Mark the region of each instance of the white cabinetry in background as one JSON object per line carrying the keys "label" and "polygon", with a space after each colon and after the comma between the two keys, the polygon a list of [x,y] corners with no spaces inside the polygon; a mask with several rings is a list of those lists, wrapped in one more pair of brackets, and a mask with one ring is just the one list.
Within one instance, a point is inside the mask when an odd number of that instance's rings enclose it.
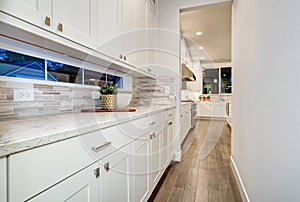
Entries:
{"label": "white cabinetry in background", "polygon": [[61,36],[83,45],[94,48],[96,44],[97,36],[97,0],[79,0],[75,1],[63,0],[17,0],[13,1],[9,0],[1,0],[1,10],[11,15],[29,23],[33,24],[37,26],[55,33]]}
{"label": "white cabinetry in background", "polygon": [[226,116],[226,103],[224,102],[215,102],[205,101],[201,101],[197,103],[197,117],[204,117],[211,118],[209,117],[221,118],[225,118]]}
{"label": "white cabinetry in background", "polygon": [[6,164],[6,158],[4,157],[5,158],[0,158],[0,180],[1,178],[0,185],[0,201],[6,202],[8,200],[6,199],[7,193],[7,186],[6,188],[7,183],[7,179]]}

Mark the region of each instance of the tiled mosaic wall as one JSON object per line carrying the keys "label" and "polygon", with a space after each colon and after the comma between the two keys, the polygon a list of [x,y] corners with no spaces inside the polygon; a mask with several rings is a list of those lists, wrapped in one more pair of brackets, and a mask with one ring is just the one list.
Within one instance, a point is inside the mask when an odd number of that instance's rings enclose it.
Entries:
{"label": "tiled mosaic wall", "polygon": [[[12,81],[0,81],[0,117],[3,118],[23,116],[49,114],[69,112],[76,112],[82,109],[92,108],[99,105],[101,101],[92,99],[92,92],[97,90],[91,88],[66,86],[58,85],[54,85],[31,83],[27,83]],[[34,91],[34,101],[14,101],[14,89],[28,89]]]}
{"label": "tiled mosaic wall", "polygon": [[[51,114],[74,112],[79,112],[83,109],[100,108],[101,106],[100,100],[96,100],[92,99],[92,92],[97,92],[97,89],[78,85],[66,85],[40,84],[37,82],[21,82],[13,80],[9,80],[5,81],[0,79],[0,118],[10,118],[24,116]],[[133,95],[130,106],[144,106],[156,104],[162,104],[167,105],[175,103],[175,98],[173,94],[174,88],[174,80],[166,78],[156,80],[148,78],[133,78]],[[34,101],[14,101],[14,89],[28,89],[34,91]]]}
{"label": "tiled mosaic wall", "polygon": [[133,90],[133,95],[131,103],[134,106],[139,105],[144,106],[161,104],[159,105],[175,105],[174,86],[174,79],[165,77],[161,78],[159,78],[156,80],[149,78],[135,78],[133,82],[134,92]]}

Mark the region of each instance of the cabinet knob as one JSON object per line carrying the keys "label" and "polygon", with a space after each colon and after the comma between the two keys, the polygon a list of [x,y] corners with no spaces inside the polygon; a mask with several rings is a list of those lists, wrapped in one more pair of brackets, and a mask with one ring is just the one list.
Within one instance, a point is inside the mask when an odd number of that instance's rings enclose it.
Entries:
{"label": "cabinet knob", "polygon": [[51,25],[51,21],[50,17],[46,16],[45,19],[44,23],[46,24],[44,25],[50,26]]}
{"label": "cabinet knob", "polygon": [[100,175],[100,168],[96,168],[94,171],[94,175],[96,176],[97,179]]}
{"label": "cabinet knob", "polygon": [[108,162],[104,164],[104,168],[106,171],[107,173],[110,169],[109,164],[109,162]]}
{"label": "cabinet knob", "polygon": [[171,125],[173,124],[173,123],[172,121],[167,124]]}
{"label": "cabinet knob", "polygon": [[150,139],[156,138],[155,137],[155,133],[154,133],[150,135],[149,134]]}
{"label": "cabinet knob", "polygon": [[152,72],[152,70],[150,68],[146,69],[150,72]]}
{"label": "cabinet knob", "polygon": [[125,62],[127,58],[126,59],[126,54],[124,57]]}
{"label": "cabinet knob", "polygon": [[63,26],[60,22],[57,27],[60,32],[63,32]]}
{"label": "cabinet knob", "polygon": [[120,53],[119,59],[123,59],[123,55],[121,54]]}

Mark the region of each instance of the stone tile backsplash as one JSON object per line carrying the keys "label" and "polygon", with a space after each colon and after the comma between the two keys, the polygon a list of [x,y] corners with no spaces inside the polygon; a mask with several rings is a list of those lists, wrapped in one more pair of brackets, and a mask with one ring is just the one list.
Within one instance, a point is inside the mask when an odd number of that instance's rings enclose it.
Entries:
{"label": "stone tile backsplash", "polygon": [[[34,115],[51,114],[70,112],[78,112],[82,109],[93,108],[100,106],[100,100],[92,100],[92,92],[96,92],[98,89],[82,86],[77,85],[71,86],[73,85],[66,86],[51,84],[40,84],[32,82],[32,83],[25,82],[11,81],[0,81],[0,117],[3,118]],[[14,89],[26,89],[34,91],[34,101],[14,101]]]}
{"label": "stone tile backsplash", "polygon": [[175,105],[175,101],[174,90],[175,82],[173,78],[163,77],[158,78],[157,80],[144,77],[146,78],[135,78],[133,82],[133,95],[131,103],[132,106],[137,106],[137,105],[141,106],[156,105],[158,104],[163,105]]}
{"label": "stone tile backsplash", "polygon": [[[47,83],[43,84],[39,81],[32,80],[32,82],[17,81],[17,79],[7,79],[3,80],[0,80],[0,118],[10,118],[26,116],[51,114],[77,112],[79,112],[83,109],[100,108],[101,104],[99,99],[92,99],[92,92],[97,92],[98,88],[94,88],[89,86],[71,85],[64,85],[57,83]],[[149,78],[133,78],[133,96],[129,106],[143,106],[160,104],[165,105],[175,104],[174,87],[174,79],[166,78],[160,78],[157,80]],[[34,91],[34,101],[14,101],[14,89],[26,89]]]}

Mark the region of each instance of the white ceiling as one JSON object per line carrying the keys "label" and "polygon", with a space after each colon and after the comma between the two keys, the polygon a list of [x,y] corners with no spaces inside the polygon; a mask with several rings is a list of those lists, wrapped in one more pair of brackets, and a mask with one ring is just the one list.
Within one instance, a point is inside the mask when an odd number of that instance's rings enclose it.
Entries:
{"label": "white ceiling", "polygon": [[[181,32],[186,41],[192,60],[200,61],[203,63],[208,62],[212,60],[215,62],[231,62],[231,4],[226,5],[218,6],[215,7],[204,8],[197,10],[185,12],[181,13]],[[198,31],[202,31],[202,35],[198,36],[194,34]],[[201,45],[204,49],[202,50],[198,49]]]}

